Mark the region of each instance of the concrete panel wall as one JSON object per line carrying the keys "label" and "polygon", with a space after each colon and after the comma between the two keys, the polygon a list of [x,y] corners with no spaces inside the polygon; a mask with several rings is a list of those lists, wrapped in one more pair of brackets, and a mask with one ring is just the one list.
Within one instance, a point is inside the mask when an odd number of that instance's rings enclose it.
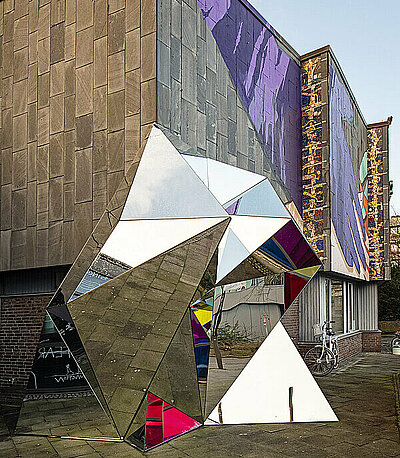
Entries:
{"label": "concrete panel wall", "polygon": [[0,2],[1,94],[1,181],[0,226],[1,270],[30,268],[72,263],[79,252],[136,155],[141,142],[156,119],[156,0],[59,0],[6,2]]}

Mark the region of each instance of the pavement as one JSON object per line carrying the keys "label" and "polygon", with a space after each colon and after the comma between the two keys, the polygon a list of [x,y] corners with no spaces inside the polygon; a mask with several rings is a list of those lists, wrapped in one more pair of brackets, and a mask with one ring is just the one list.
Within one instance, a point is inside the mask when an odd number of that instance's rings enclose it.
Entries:
{"label": "pavement", "polygon": [[[202,427],[143,454],[125,443],[119,443],[52,438],[22,435],[9,437],[4,425],[0,427],[0,457],[12,458],[17,457],[31,458],[56,457],[152,457],[191,457],[195,458],[246,457],[264,457],[268,458],[293,457],[400,457],[400,446],[399,425],[400,357],[387,353],[365,353],[349,359],[341,364],[331,375],[317,380],[320,386],[340,420],[336,423],[298,423]],[[242,358],[226,358],[224,371],[216,369],[214,360],[210,370],[211,390],[209,396],[210,405],[218,399],[225,384],[234,378],[247,361]]]}

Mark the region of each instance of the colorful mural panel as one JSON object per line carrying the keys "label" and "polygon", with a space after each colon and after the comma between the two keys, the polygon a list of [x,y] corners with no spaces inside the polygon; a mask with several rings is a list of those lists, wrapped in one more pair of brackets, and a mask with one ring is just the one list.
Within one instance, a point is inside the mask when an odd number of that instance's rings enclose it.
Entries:
{"label": "colorful mural panel", "polygon": [[384,280],[384,217],[383,194],[383,175],[384,171],[383,158],[383,127],[378,128],[373,128],[368,130],[368,173],[370,177],[368,185],[369,206],[368,223],[370,258],[369,264],[371,280]]}
{"label": "colorful mural panel", "polygon": [[211,30],[239,94],[243,101],[273,163],[275,170],[287,187],[299,211],[302,207],[301,170],[301,159],[299,153],[301,146],[300,128],[301,124],[300,73],[299,65],[282,48],[273,34],[272,28],[239,0],[224,2],[217,0],[198,0],[198,3]]}
{"label": "colorful mural panel", "polygon": [[322,79],[321,64],[321,56],[306,60],[302,66],[302,85],[301,89],[302,99],[302,135],[303,139],[302,150],[303,205],[304,234],[318,256],[322,259],[324,258],[323,227],[323,210],[324,198],[323,190],[325,185],[322,174],[322,116],[323,104],[321,95],[322,91],[321,83]]}
{"label": "colorful mural panel", "polygon": [[[347,90],[334,66],[329,64],[330,149],[330,185],[332,230],[331,231],[331,270],[363,279],[369,279],[368,264],[368,236],[364,224],[364,219],[359,197],[359,173],[362,156],[358,158],[362,145],[358,140],[359,133],[357,131],[360,125],[357,119],[358,114]],[[365,124],[360,127],[365,130]]]}

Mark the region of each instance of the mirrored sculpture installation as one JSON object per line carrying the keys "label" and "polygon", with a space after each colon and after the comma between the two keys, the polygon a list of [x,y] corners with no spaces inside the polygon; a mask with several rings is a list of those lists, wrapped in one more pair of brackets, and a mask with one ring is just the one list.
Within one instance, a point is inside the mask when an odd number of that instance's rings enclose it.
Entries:
{"label": "mirrored sculpture installation", "polygon": [[[37,351],[34,366],[40,368],[49,352],[60,351],[70,357],[69,374],[52,374],[53,388],[41,392],[34,380],[38,371],[33,371],[15,432],[68,437],[122,439],[144,451],[203,425],[267,422],[337,420],[283,327],[279,322],[244,369],[207,418],[206,401],[215,287],[265,276],[272,273],[284,275],[284,310],[288,308],[320,267],[320,262],[304,238],[267,179],[261,175],[190,154],[190,149],[181,150],[171,134],[167,137],[160,127],[154,124],[138,162],[133,165],[127,182],[122,185],[48,307],[42,338]],[[46,336],[48,328],[63,344],[53,349]],[[288,391],[292,389],[293,419],[288,406]],[[62,390],[63,381],[69,383],[68,397]]]}

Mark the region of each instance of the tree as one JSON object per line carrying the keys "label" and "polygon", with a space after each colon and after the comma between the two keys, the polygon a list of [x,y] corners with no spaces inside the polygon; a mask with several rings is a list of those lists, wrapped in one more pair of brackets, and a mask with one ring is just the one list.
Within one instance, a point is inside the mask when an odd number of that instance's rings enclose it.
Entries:
{"label": "tree", "polygon": [[379,320],[384,321],[400,320],[400,267],[398,264],[392,266],[391,276],[391,280],[379,286],[378,291],[379,315]]}

